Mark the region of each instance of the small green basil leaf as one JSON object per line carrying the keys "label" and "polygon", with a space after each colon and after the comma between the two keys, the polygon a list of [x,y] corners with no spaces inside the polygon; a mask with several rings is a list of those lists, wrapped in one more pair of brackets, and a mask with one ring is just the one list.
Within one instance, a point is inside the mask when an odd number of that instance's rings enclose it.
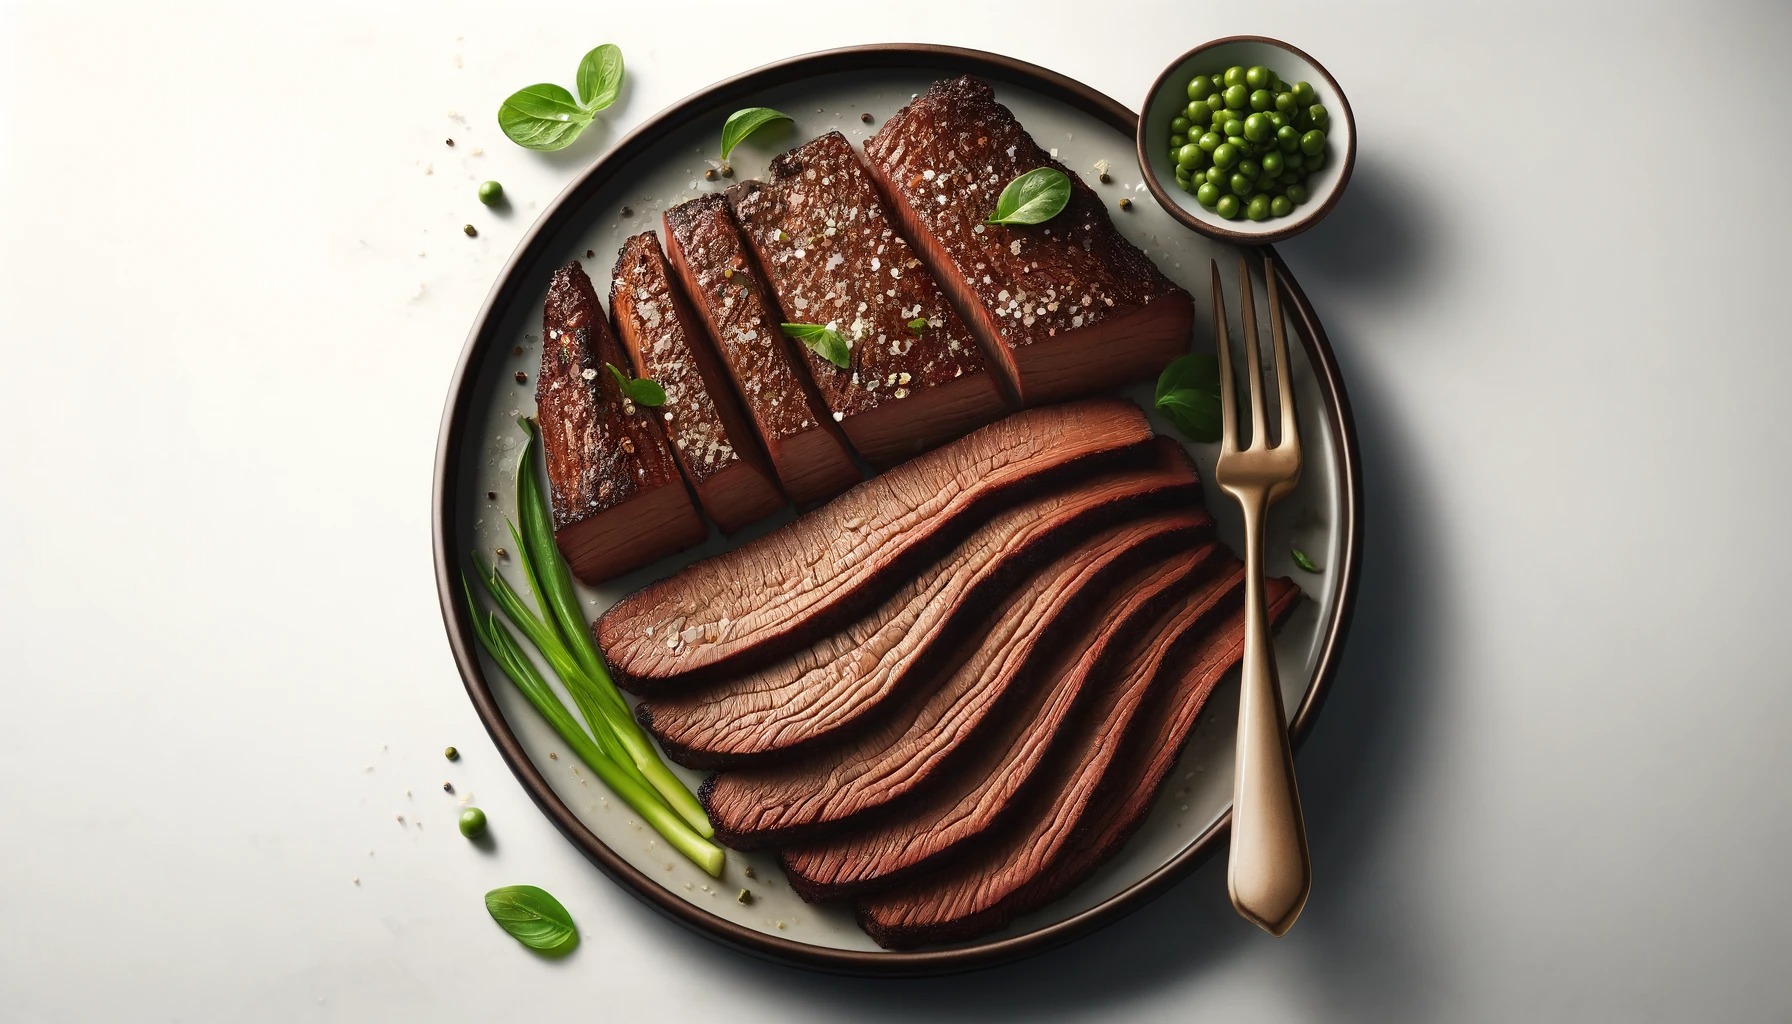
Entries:
{"label": "small green basil leaf", "polygon": [[571,94],[561,86],[545,83],[530,86],[516,92],[505,101],[498,113],[499,125],[506,136],[519,145],[536,150],[551,151],[566,148],[592,121],[592,113],[580,107]]}
{"label": "small green basil leaf", "polygon": [[561,903],[550,894],[536,886],[514,885],[491,890],[485,896],[486,907],[494,920],[517,941],[536,950],[559,955],[569,951],[577,944],[578,938],[576,927],[570,915]]}
{"label": "small green basil leaf", "polygon": [[622,86],[624,70],[622,55],[614,44],[603,44],[585,55],[578,68],[577,83],[580,100],[586,109],[593,112],[607,108],[615,102]]}
{"label": "small green basil leaf", "polygon": [[664,405],[666,398],[664,390],[657,382],[647,378],[630,378],[613,364],[605,363],[606,367],[616,380],[624,395],[632,402],[637,405],[656,408]]}
{"label": "small green basil leaf", "polygon": [[850,350],[844,338],[830,327],[813,324],[784,323],[780,326],[786,335],[802,342],[819,356],[841,369],[848,369],[851,365]]}
{"label": "small green basil leaf", "polygon": [[1309,573],[1319,574],[1321,571],[1308,555],[1299,548],[1291,548],[1291,555],[1294,562],[1297,567]]}
{"label": "small green basil leaf", "polygon": [[1218,362],[1216,355],[1202,353],[1186,355],[1172,361],[1159,376],[1155,394],[1155,404],[1189,440],[1205,443],[1217,442],[1221,436],[1221,413]]}
{"label": "small green basil leaf", "polygon": [[907,326],[915,335],[920,336],[924,334],[929,325],[926,317],[917,317],[907,322]]}
{"label": "small green basil leaf", "polygon": [[1068,205],[1072,190],[1068,176],[1056,168],[1040,167],[1016,177],[1003,190],[999,197],[996,209],[987,222],[993,224],[1039,224],[1056,216]]}
{"label": "small green basil leaf", "polygon": [[790,116],[770,108],[756,107],[738,110],[728,117],[721,134],[721,159],[725,161],[735,146],[759,129],[774,122],[792,120]]}

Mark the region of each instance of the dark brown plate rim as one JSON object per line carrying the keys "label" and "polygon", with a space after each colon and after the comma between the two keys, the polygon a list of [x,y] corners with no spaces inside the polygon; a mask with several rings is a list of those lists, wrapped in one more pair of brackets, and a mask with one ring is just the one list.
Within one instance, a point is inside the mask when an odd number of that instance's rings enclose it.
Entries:
{"label": "dark brown plate rim", "polygon": [[1319,205],[1281,229],[1259,233],[1240,232],[1202,220],[1185,210],[1168,191],[1152,167],[1146,149],[1142,119],[1135,118],[1135,151],[1143,179],[1154,198],[1174,218],[1186,226],[1215,239],[1243,245],[1263,246],[1292,237],[1307,230],[1325,218],[1336,204],[1350,182],[1356,156],[1356,128],[1353,111],[1345,92],[1326,67],[1306,51],[1283,40],[1259,35],[1232,35],[1205,42],[1179,55],[1155,78],[1146,95],[1146,103],[1156,96],[1170,74],[1191,58],[1204,51],[1232,42],[1258,42],[1281,48],[1309,62],[1330,86],[1342,107],[1344,119],[1349,128],[1346,150],[1339,179]]}
{"label": "dark brown plate rim", "polygon": [[[509,343],[498,337],[502,311],[517,302],[527,286],[518,268],[536,263],[567,219],[609,181],[609,169],[633,159],[657,139],[665,127],[716,106],[815,75],[866,70],[912,70],[949,75],[969,73],[1030,89],[1093,115],[1124,134],[1132,133],[1137,115],[1109,97],[1054,71],[991,52],[931,44],[872,44],[828,50],[785,59],[716,83],[653,115],[607,151],[560,194],[524,236],[480,310],[454,372],[439,434],[432,499],[433,546],[439,602],[451,649],[470,699],[501,755],[538,807],[595,865],[643,901],[710,939],[768,960],[835,973],[884,976],[916,976],[957,972],[1009,962],[1050,949],[1118,920],[1170,887],[1220,848],[1230,821],[1227,813],[1179,856],[1095,907],[1026,934],[959,947],[913,952],[846,951],[776,937],[721,919],[679,898],[615,853],[563,803],[531,761],[500,710],[481,667],[459,583],[459,562],[449,547],[458,534],[455,497],[459,484],[462,445],[476,384],[473,369],[488,348]],[[1280,282],[1322,391],[1343,492],[1341,579],[1335,613],[1324,634],[1314,680],[1293,715],[1290,728],[1297,744],[1308,733],[1336,673],[1357,590],[1362,523],[1357,442],[1353,421],[1333,352],[1309,303],[1278,254],[1264,246],[1275,261]]]}

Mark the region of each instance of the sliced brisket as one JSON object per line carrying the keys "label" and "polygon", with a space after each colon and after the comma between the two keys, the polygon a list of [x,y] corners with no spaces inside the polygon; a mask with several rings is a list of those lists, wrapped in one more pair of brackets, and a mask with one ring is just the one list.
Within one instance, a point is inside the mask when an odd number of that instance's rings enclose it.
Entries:
{"label": "sliced brisket", "polygon": [[771,161],[769,181],[745,181],[727,191],[730,203],[788,322],[824,325],[838,332],[849,346],[850,365],[842,369],[805,346],[797,348],[829,411],[860,454],[874,466],[885,467],[1000,417],[1009,410],[977,340],[890,221],[876,188],[846,136],[831,132]]}
{"label": "sliced brisket", "polygon": [[809,505],[836,495],[860,479],[840,431],[799,368],[791,342],[783,336],[766,286],[751,263],[737,225],[722,194],[712,193],[668,209],[663,217],[672,267],[707,329],[705,340],[713,344],[766,448],[783,489],[798,505]]}
{"label": "sliced brisket", "polygon": [[784,848],[780,855],[793,888],[808,901],[845,897],[889,886],[992,838],[1031,790],[1051,752],[1073,731],[1070,725],[1086,706],[1088,692],[1102,686],[1131,655],[1131,648],[1173,603],[1200,609],[1216,606],[1238,583],[1232,567],[1215,575],[1214,563],[1232,561],[1217,544],[1208,543],[1188,554],[1154,564],[1109,595],[1102,606],[1065,629],[1067,640],[1023,702],[1005,717],[1001,728],[979,742],[977,756],[952,772],[948,782],[903,807],[831,839]]}
{"label": "sliced brisket", "polygon": [[1046,490],[1100,471],[1146,464],[1155,457],[1149,426],[1137,407],[1122,399],[1098,399],[1017,413],[871,479],[825,506],[762,538],[693,565],[618,602],[593,627],[618,682],[637,693],[664,692],[673,687],[693,687],[738,675],[811,643],[862,615],[999,511]]}
{"label": "sliced brisket", "polygon": [[[742,411],[726,371],[695,316],[673,286],[668,267],[655,235],[648,231],[625,241],[612,274],[611,312],[635,375],[656,381],[665,390],[666,402],[648,415],[658,415],[671,442],[672,451],[705,512],[725,534],[782,509],[785,504],[757,436]],[[617,364],[628,373],[630,364]]]}
{"label": "sliced brisket", "polygon": [[1200,485],[1181,447],[1161,437],[1153,442],[1158,458],[1154,466],[1116,471],[1030,500],[997,515],[939,561],[907,580],[882,604],[847,627],[751,673],[694,691],[648,697],[636,712],[673,759],[690,767],[723,768],[762,765],[841,741],[876,724],[878,714],[902,695],[929,687],[952,667],[960,641],[972,643],[996,606],[1037,569],[1107,525],[1164,510],[1198,508]]}
{"label": "sliced brisket", "polygon": [[[891,117],[865,146],[871,169],[900,222],[991,351],[1002,359],[1023,404],[1031,405],[1098,391],[1154,375],[1188,348],[1193,315],[1192,300],[1116,230],[1101,199],[1079,178],[1041,149],[982,80],[967,76],[941,82]],[[1072,197],[1064,211],[1038,225],[986,225],[1002,190],[1018,175],[1046,165],[1064,172],[1072,182]]]}
{"label": "sliced brisket", "polygon": [[541,365],[536,384],[538,418],[551,493],[556,540],[573,573],[586,583],[598,583],[700,542],[707,532],[675,463],[655,412],[630,403],[603,364],[627,365],[627,359],[611,333],[590,280],[576,260],[555,272],[544,307]]}
{"label": "sliced brisket", "polygon": [[958,665],[936,686],[922,687],[892,710],[876,729],[844,744],[760,769],[723,773],[710,779],[700,791],[719,840],[740,850],[804,841],[855,823],[961,774],[964,763],[990,744],[991,735],[1035,692],[1050,689],[1055,678],[1044,673],[1064,644],[1083,631],[1097,607],[1138,569],[1169,559],[1185,564],[1195,543],[1213,525],[1203,510],[1194,507],[1116,525],[1088,537],[1025,582],[1002,602],[987,626],[966,639]]}

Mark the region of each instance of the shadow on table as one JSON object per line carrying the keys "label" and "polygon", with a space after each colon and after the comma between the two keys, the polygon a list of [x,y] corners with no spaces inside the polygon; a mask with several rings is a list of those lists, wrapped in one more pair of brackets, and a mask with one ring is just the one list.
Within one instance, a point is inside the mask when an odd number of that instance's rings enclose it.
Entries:
{"label": "shadow on table", "polygon": [[[1419,785],[1414,766],[1435,709],[1441,653],[1434,639],[1448,610],[1440,581],[1450,578],[1427,482],[1414,473],[1416,454],[1408,440],[1421,425],[1400,422],[1395,400],[1368,382],[1349,381],[1363,460],[1365,523],[1362,579],[1344,659],[1327,703],[1298,759],[1314,861],[1315,891],[1296,929],[1278,943],[1238,918],[1228,903],[1223,850],[1183,882],[1138,912],[1091,936],[1018,964],[947,978],[892,981],[832,977],[772,966],[685,933],[682,947],[713,984],[788,1002],[821,1018],[864,1021],[1085,1019],[1117,1012],[1170,986],[1197,993],[1200,976],[1247,954],[1281,957],[1289,988],[1312,1000],[1316,1019],[1369,1011],[1396,996],[1404,1013],[1427,1017],[1422,984],[1435,970],[1434,927],[1423,907],[1407,905],[1382,872],[1390,812]],[[1301,240],[1300,264],[1310,292],[1370,286],[1363,275],[1410,276],[1424,263],[1417,230],[1385,180],[1365,168],[1324,228],[1325,242]],[[1327,328],[1345,366],[1356,336],[1350,325],[1332,322]],[[1383,276],[1373,287],[1392,290],[1402,285]]]}

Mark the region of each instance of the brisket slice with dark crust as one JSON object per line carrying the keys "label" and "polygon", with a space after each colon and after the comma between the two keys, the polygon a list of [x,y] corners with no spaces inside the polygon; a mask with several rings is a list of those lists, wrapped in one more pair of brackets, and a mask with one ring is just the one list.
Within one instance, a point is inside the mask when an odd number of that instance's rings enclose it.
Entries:
{"label": "brisket slice with dark crust", "polygon": [[[1023,404],[1032,405],[1099,391],[1154,375],[1188,348],[1193,315],[1192,300],[1115,228],[1102,201],[1080,178],[1042,150],[982,80],[967,76],[939,83],[891,117],[865,145],[871,168],[898,219],[992,353],[1002,359]],[[1073,193],[1064,211],[1038,225],[986,225],[1004,188],[1017,176],[1048,165],[1069,176]]]}
{"label": "brisket slice with dark crust", "polygon": [[1094,473],[1145,464],[1155,458],[1149,425],[1137,407],[1120,399],[1098,399],[1018,413],[866,481],[834,501],[761,538],[691,566],[616,603],[593,628],[617,681],[636,693],[669,692],[672,687],[694,687],[736,676],[814,642],[863,614],[1001,510],[1037,494]]}
{"label": "brisket slice with dark crust", "polygon": [[1234,561],[1211,541],[1190,553],[1151,566],[1111,594],[1103,605],[1066,632],[1067,640],[1023,703],[1005,716],[1001,728],[979,742],[976,757],[952,771],[948,782],[910,803],[838,837],[784,848],[779,855],[794,890],[811,902],[856,895],[889,886],[991,839],[1030,792],[1042,766],[1071,729],[1090,691],[1105,684],[1136,642],[1175,603],[1206,610],[1220,604],[1240,583],[1235,563],[1216,574],[1214,563]]}
{"label": "brisket slice with dark crust", "polygon": [[831,132],[771,161],[769,181],[745,181],[728,190],[729,201],[787,322],[818,324],[837,330],[849,347],[850,365],[843,369],[802,345],[797,348],[826,406],[858,452],[874,466],[886,467],[1004,415],[1010,409],[978,341],[891,222],[877,190],[850,142],[840,132]]}
{"label": "brisket slice with dark crust", "polygon": [[[655,381],[665,390],[666,403],[649,413],[658,416],[671,442],[672,451],[705,512],[725,535],[780,510],[785,504],[756,433],[742,411],[726,371],[695,316],[671,282],[669,269],[654,233],[646,232],[627,239],[613,268],[610,306],[619,337],[630,356],[634,375]],[[627,373],[632,367],[618,364]]]}
{"label": "brisket slice with dark crust", "polygon": [[861,479],[841,434],[798,366],[791,341],[783,336],[768,290],[750,260],[739,230],[722,194],[712,193],[668,209],[663,217],[671,265],[705,325],[707,342],[713,344],[763,442],[785,493],[800,506],[812,505],[838,494]]}
{"label": "brisket slice with dark crust", "polygon": [[555,272],[544,307],[541,365],[536,384],[537,412],[551,494],[556,542],[574,574],[587,583],[598,583],[703,541],[707,532],[675,463],[654,411],[630,403],[603,364],[626,365],[627,359],[613,337],[588,276],[576,260]]}
{"label": "brisket slice with dark crust", "polygon": [[1091,612],[1140,569],[1170,559],[1185,563],[1195,542],[1212,527],[1211,520],[1197,507],[1119,524],[1088,537],[1025,582],[1004,600],[987,627],[966,638],[958,665],[935,686],[920,689],[881,720],[880,726],[848,743],[765,768],[714,775],[699,791],[720,842],[743,850],[806,841],[838,831],[955,777],[1034,690],[1050,688],[1051,678],[1044,673],[1063,644],[1088,626]]}
{"label": "brisket slice with dark crust", "polygon": [[1170,439],[1155,439],[1158,461],[1150,467],[1116,471],[1032,499],[997,515],[939,561],[905,581],[884,603],[840,631],[746,675],[694,691],[650,697],[637,706],[637,717],[656,735],[670,758],[693,768],[735,768],[772,763],[844,740],[873,726],[884,708],[908,693],[930,685],[953,666],[960,642],[972,642],[994,608],[1032,573],[1092,533],[1114,523],[1164,510],[1199,508],[1200,486],[1184,450]]}
{"label": "brisket slice with dark crust", "polygon": [[[1088,878],[1099,865],[1115,854],[1143,823],[1188,741],[1200,712],[1221,675],[1242,657],[1242,611],[1238,612],[1236,626],[1219,631],[1181,655],[1170,671],[1171,689],[1157,698],[1144,720],[1147,735],[1129,745],[1123,760],[1112,769],[1103,790],[1067,853],[1031,883],[1023,899],[1037,907],[1057,899]],[[1269,579],[1267,598],[1271,623],[1279,623],[1294,609],[1299,593],[1288,579]]]}
{"label": "brisket slice with dark crust", "polygon": [[[1231,615],[1218,631],[1195,631],[1193,614],[1186,609],[1171,613],[1137,650],[1110,687],[1102,690],[1079,717],[1079,728],[1041,779],[1037,789],[994,842],[910,882],[860,900],[859,923],[881,946],[896,948],[960,941],[1000,928],[1017,915],[1038,906],[1058,893],[1049,883],[1073,848],[1080,846],[1087,824],[1098,819],[1102,800],[1118,800],[1130,780],[1119,778],[1117,765],[1127,763],[1130,744],[1151,742],[1156,735],[1140,712],[1177,685],[1162,668],[1181,665],[1177,653],[1191,646],[1212,643],[1224,655],[1207,661],[1198,690],[1204,694],[1235,661],[1242,644],[1242,614]],[[1285,611],[1295,595],[1291,582],[1278,579],[1270,588],[1272,610]]]}

